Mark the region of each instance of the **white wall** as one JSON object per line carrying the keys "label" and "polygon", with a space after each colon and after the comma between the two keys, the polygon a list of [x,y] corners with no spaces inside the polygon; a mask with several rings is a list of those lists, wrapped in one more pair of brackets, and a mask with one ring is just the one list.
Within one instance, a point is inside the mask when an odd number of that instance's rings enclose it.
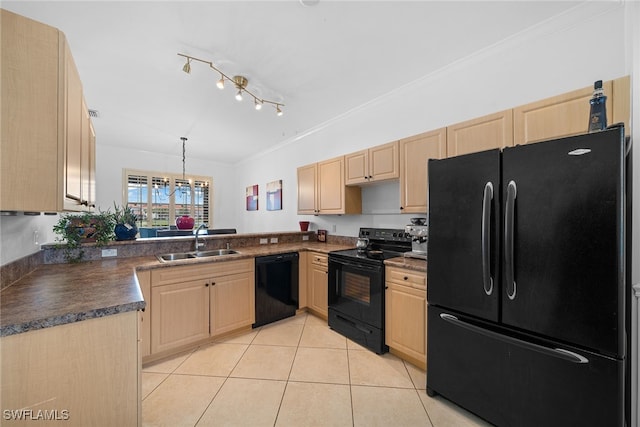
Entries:
{"label": "white wall", "polygon": [[[626,53],[625,4],[598,3],[584,4],[568,13],[513,37],[387,94],[283,144],[280,149],[259,155],[238,165],[235,193],[243,193],[246,186],[260,184],[260,211],[246,212],[241,200],[236,206],[243,231],[284,230],[296,229],[298,220],[312,221],[312,229],[324,228],[335,234],[357,236],[359,226],[403,227],[413,215],[386,214],[399,211],[399,190],[392,187],[366,188],[363,192],[363,207],[365,212],[374,213],[361,216],[297,216],[296,211],[296,167],[445,126],[586,86],[599,79],[610,80],[631,73],[625,58]],[[283,211],[273,213],[263,209],[265,183],[275,179],[283,179]]]}

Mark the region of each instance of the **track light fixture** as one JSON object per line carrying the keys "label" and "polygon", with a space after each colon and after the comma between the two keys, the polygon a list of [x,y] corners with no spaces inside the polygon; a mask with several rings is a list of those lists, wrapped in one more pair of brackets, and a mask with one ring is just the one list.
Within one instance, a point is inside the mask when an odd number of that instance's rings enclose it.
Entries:
{"label": "track light fixture", "polygon": [[189,75],[191,71],[191,62],[196,61],[208,64],[210,68],[220,74],[220,78],[216,83],[217,87],[222,90],[225,86],[225,80],[231,82],[237,90],[235,97],[237,101],[242,101],[244,92],[254,99],[254,105],[256,110],[261,110],[264,103],[273,105],[276,109],[276,116],[282,116],[283,112],[281,108],[285,105],[279,102],[271,101],[266,99],[262,99],[246,89],[249,80],[243,76],[239,76],[230,77],[214,66],[212,62],[204,60],[184,54],[178,53],[178,56],[184,57],[187,61],[183,67],[183,71]]}

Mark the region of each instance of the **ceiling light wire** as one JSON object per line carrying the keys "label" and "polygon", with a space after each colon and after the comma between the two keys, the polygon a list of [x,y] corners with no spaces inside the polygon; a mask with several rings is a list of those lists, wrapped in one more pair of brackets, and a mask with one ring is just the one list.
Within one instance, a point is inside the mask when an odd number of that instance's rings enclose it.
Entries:
{"label": "ceiling light wire", "polygon": [[260,110],[263,104],[265,103],[273,105],[276,109],[277,116],[283,116],[282,106],[283,108],[285,104],[278,102],[260,98],[250,91],[246,89],[249,80],[242,76],[236,76],[230,77],[216,67],[212,62],[180,53],[176,55],[186,58],[187,62],[183,67],[183,71],[190,75],[191,67],[191,61],[195,61],[208,64],[210,68],[220,74],[220,78],[215,85],[220,89],[224,89],[224,84],[226,80],[234,84],[238,91],[236,94],[236,99],[241,102],[242,98],[242,92],[246,93],[253,98],[256,110]]}

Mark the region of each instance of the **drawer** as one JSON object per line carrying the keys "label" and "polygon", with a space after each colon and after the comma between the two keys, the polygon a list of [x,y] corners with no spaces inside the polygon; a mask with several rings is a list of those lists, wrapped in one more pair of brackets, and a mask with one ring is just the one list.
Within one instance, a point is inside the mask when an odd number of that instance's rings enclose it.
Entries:
{"label": "drawer", "polygon": [[311,264],[327,267],[328,265],[328,256],[324,254],[314,253],[310,253],[311,259]]}
{"label": "drawer", "polygon": [[391,281],[395,283],[403,285],[412,287],[418,289],[426,289],[426,274],[424,273],[403,269],[391,268],[387,267],[386,270],[386,281]]}
{"label": "drawer", "polygon": [[152,270],[151,274],[152,280],[152,286],[156,286],[182,282],[189,280],[205,279],[250,271],[254,271],[254,258],[237,260],[221,261],[185,266],[171,266]]}

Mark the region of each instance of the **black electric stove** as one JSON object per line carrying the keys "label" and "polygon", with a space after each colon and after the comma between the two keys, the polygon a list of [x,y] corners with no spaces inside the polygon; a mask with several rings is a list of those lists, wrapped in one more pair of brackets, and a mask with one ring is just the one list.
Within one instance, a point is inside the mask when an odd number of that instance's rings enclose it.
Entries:
{"label": "black electric stove", "polygon": [[407,236],[404,229],[361,228],[359,232],[359,237],[370,239],[366,249],[351,249],[329,252],[330,257],[346,259],[350,258],[375,263],[383,263],[385,259],[401,256],[406,252],[411,251],[412,247],[411,237]]}
{"label": "black electric stove", "polygon": [[384,260],[395,257],[402,256],[404,252],[410,251],[412,246],[411,237],[405,234],[404,229],[390,229],[360,228],[359,237],[369,239],[369,245],[362,250],[356,249],[329,252],[328,285],[329,315],[328,323],[331,328],[367,348],[380,354],[389,350],[384,341],[384,312],[385,304],[384,297],[385,275]]}

